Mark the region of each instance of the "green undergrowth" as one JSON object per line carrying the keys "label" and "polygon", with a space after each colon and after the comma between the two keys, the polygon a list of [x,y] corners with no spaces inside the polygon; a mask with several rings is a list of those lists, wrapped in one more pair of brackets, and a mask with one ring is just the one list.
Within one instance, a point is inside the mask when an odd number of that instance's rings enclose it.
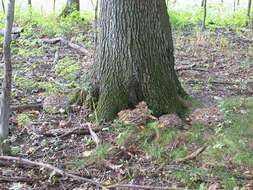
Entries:
{"label": "green undergrowth", "polygon": [[[159,126],[158,122],[150,122],[140,127],[131,125],[124,124],[116,120],[113,127],[108,132],[118,134],[114,141],[114,145],[105,145],[106,148],[98,148],[93,150],[89,159],[101,164],[101,160],[110,159],[111,155],[110,148],[116,146],[121,147],[135,155],[146,158],[152,163],[160,164],[171,167],[166,175],[173,180],[179,181],[189,188],[194,189],[208,189],[209,184],[205,181],[218,181],[226,189],[232,189],[235,187],[241,187],[243,184],[240,177],[243,171],[251,170],[253,166],[253,98],[249,98],[237,97],[239,98],[228,99],[219,103],[220,110],[224,115],[224,120],[216,126],[210,127],[200,123],[196,123],[190,126],[172,128]],[[198,148],[202,147],[205,143],[208,147],[202,154],[197,156],[197,160],[188,161],[185,163],[178,164],[175,168],[175,161],[184,158]],[[206,164],[210,167],[201,167],[202,164]],[[122,160],[118,164],[125,163]],[[237,169],[231,169],[231,167]]]}
{"label": "green undergrowth", "polygon": [[220,105],[220,110],[224,113],[225,117],[224,123],[222,123],[220,127],[216,128],[216,133],[212,140],[212,142],[209,147],[205,154],[206,159],[210,162],[227,164],[231,163],[237,166],[244,167],[253,168],[253,98],[244,98],[236,98],[224,101]]}
{"label": "green undergrowth", "polygon": [[91,21],[93,17],[91,12],[85,12],[81,11],[81,13],[75,12],[64,18],[61,18],[56,15],[51,14],[45,15],[42,14],[37,11],[33,10],[31,14],[30,13],[26,11],[24,12],[21,8],[17,8],[16,11],[16,22],[28,32],[35,28],[36,28],[37,32],[32,34],[33,36],[36,35],[38,39],[42,36],[47,36],[51,37],[56,36],[60,36],[68,34],[72,32],[76,32],[77,28],[80,27],[84,27],[88,25]]}
{"label": "green undergrowth", "polygon": [[[226,7],[219,4],[214,4],[210,3],[207,8],[207,17],[206,24],[208,28],[212,29],[225,27],[234,28],[238,28],[245,27],[246,23],[248,19],[247,17],[246,10],[244,9],[238,9],[234,12],[231,7]],[[200,7],[195,8],[191,9],[177,9],[172,6],[171,5],[168,9],[168,10],[170,17],[171,22],[173,27],[177,29],[192,29],[195,27],[201,27],[203,16],[203,9]]]}

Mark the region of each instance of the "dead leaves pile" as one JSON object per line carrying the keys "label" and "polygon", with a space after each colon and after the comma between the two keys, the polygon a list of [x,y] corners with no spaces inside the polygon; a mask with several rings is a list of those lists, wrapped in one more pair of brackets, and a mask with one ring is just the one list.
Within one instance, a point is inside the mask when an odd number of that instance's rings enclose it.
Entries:
{"label": "dead leaves pile", "polygon": [[137,104],[135,109],[129,109],[123,110],[118,113],[119,120],[125,124],[128,124],[136,126],[141,126],[145,125],[148,121],[157,121],[159,127],[175,127],[183,125],[183,121],[180,119],[178,115],[174,114],[169,114],[163,115],[158,118],[157,118],[151,114],[151,112],[148,107],[146,102],[143,101],[138,104]]}

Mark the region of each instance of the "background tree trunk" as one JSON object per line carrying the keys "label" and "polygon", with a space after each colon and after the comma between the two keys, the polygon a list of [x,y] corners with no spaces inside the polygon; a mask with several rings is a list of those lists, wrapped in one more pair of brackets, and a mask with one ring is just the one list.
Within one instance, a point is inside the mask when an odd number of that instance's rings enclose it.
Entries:
{"label": "background tree trunk", "polygon": [[201,7],[205,6],[204,5],[204,1],[206,0],[202,0],[201,3]]}
{"label": "background tree trunk", "polygon": [[248,7],[247,12],[247,16],[248,20],[247,18],[246,26],[248,26],[250,22],[250,16],[251,10],[252,0],[248,0]]}
{"label": "background tree trunk", "polygon": [[205,30],[206,28],[206,24],[207,10],[207,0],[203,0],[202,3],[203,1],[203,10],[204,8],[203,17],[202,26],[202,30]]}
{"label": "background tree trunk", "polygon": [[156,114],[176,112],[180,112],[185,108],[180,97],[187,95],[182,88],[174,70],[174,56],[173,43],[170,23],[165,0],[136,0],[132,1],[118,0],[101,0],[100,5],[100,32],[98,38],[97,58],[99,89],[99,99],[97,109],[97,115],[99,120],[104,119],[113,119],[120,110],[136,105],[139,101],[146,101],[150,109]]}
{"label": "background tree trunk", "polygon": [[67,3],[64,9],[60,15],[60,16],[65,17],[75,11],[80,11],[80,1],[78,0],[67,0]]}
{"label": "background tree trunk", "polygon": [[53,0],[53,14],[55,14],[56,10],[56,0]]}
{"label": "background tree trunk", "polygon": [[5,15],[5,7],[4,0],[1,0],[2,8]]}
{"label": "background tree trunk", "polygon": [[32,1],[30,0],[28,0],[28,10],[31,17],[32,15]]}
{"label": "background tree trunk", "polygon": [[11,58],[11,51],[10,47],[11,39],[11,34],[14,17],[14,14],[15,0],[9,0],[8,3],[8,7],[7,11],[6,22],[4,40],[4,48],[3,46],[4,54],[3,52],[4,58],[4,79],[2,85],[2,93],[0,99],[0,146],[1,152],[5,152],[3,142],[3,140],[7,138],[8,137],[9,129],[9,118],[10,112],[11,92],[12,71]]}

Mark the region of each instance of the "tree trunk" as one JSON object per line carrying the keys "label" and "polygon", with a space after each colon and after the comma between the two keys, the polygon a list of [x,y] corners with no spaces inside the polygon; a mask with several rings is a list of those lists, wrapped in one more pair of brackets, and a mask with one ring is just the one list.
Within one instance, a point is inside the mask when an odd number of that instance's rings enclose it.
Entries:
{"label": "tree trunk", "polygon": [[234,0],[233,8],[234,8],[233,10],[235,13],[236,9],[236,0]]}
{"label": "tree trunk", "polygon": [[65,17],[74,12],[75,11],[80,11],[80,1],[78,0],[67,0],[67,3],[64,9],[60,15],[60,16]]}
{"label": "tree trunk", "polygon": [[206,0],[202,0],[201,3],[201,7],[204,7],[204,1]]}
{"label": "tree trunk", "polygon": [[248,0],[248,4],[247,15],[247,19],[248,17],[246,24],[248,26],[250,22],[250,16],[251,10],[252,0]]}
{"label": "tree trunk", "polygon": [[1,2],[4,15],[5,13],[5,7],[4,0],[1,0]]}
{"label": "tree trunk", "polygon": [[28,0],[28,10],[31,17],[32,15],[32,1],[30,0]]}
{"label": "tree trunk", "polygon": [[185,108],[181,97],[186,95],[177,77],[174,67],[174,52],[171,28],[165,0],[134,0],[130,1],[120,0],[100,0],[100,28],[98,37],[97,60],[97,79],[99,82],[99,99],[97,107],[97,115],[99,120],[103,119],[108,120],[113,119],[120,110],[135,106],[139,101],[145,101],[153,112],[158,115],[163,113],[182,112]]}
{"label": "tree trunk", "polygon": [[53,13],[55,16],[56,8],[56,0],[53,0]]}
{"label": "tree trunk", "polygon": [[11,39],[11,34],[14,17],[14,14],[15,0],[9,0],[8,3],[8,7],[6,21],[3,51],[4,51],[3,56],[4,54],[4,79],[2,85],[2,93],[0,99],[0,148],[1,152],[4,152],[3,148],[4,146],[2,141],[8,137],[9,129],[9,119],[10,111],[11,91],[12,74],[11,55],[11,51],[10,47]]}
{"label": "tree trunk", "polygon": [[206,24],[207,10],[207,0],[203,0],[203,10],[204,8],[203,17],[202,26],[202,30],[205,30],[206,28]]}

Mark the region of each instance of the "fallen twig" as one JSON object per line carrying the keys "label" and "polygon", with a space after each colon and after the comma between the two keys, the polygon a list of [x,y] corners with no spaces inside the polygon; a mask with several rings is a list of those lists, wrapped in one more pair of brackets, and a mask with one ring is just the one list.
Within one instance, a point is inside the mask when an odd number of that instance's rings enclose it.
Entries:
{"label": "fallen twig", "polygon": [[0,156],[0,160],[11,161],[18,162],[20,164],[35,166],[39,166],[40,167],[45,168],[54,172],[62,176],[65,176],[74,179],[74,180],[86,182],[97,186],[102,188],[106,188],[102,184],[93,180],[87,178],[81,177],[80,176],[68,173],[52,165],[39,162],[31,161],[27,159],[25,159],[18,157],[4,156]]}
{"label": "fallen twig", "polygon": [[65,45],[67,45],[72,48],[79,51],[80,52],[86,55],[87,53],[88,55],[88,50],[87,50],[83,47],[79,45],[75,44],[70,41],[67,40],[63,38],[54,38],[52,39],[42,39],[42,42],[51,44],[55,44],[60,42],[61,43]]}
{"label": "fallen twig", "polygon": [[91,126],[93,124],[89,123],[88,122],[87,126],[91,136],[97,147],[100,143],[100,140],[97,135],[93,130]]}
{"label": "fallen twig", "polygon": [[164,187],[147,186],[139,185],[123,184],[122,184],[114,184],[116,185],[107,186],[106,188],[108,189],[117,188],[115,189],[120,188],[135,189],[142,189],[157,190],[180,190],[180,188]]}
{"label": "fallen twig", "polygon": [[55,53],[53,64],[56,65],[58,63],[59,59],[59,51],[58,49]]}
{"label": "fallen twig", "polygon": [[187,161],[196,159],[196,157],[202,153],[207,147],[205,144],[203,147],[202,145],[202,147],[198,149],[194,152],[187,156],[181,159],[176,160],[176,163],[180,163],[185,162]]}

